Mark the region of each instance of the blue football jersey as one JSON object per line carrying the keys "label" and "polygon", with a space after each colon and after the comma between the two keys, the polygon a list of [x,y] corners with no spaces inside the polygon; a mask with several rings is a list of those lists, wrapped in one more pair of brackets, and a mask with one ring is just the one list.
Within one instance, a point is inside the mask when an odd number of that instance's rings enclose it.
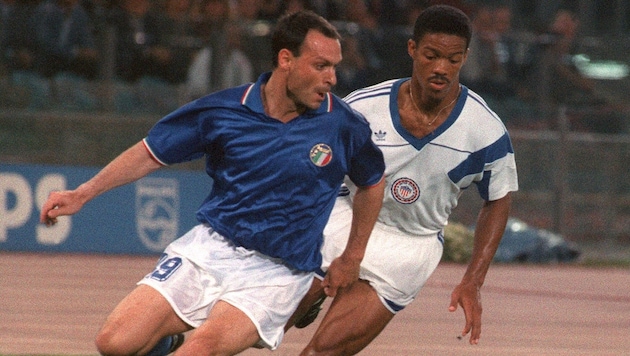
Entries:
{"label": "blue football jersey", "polygon": [[197,220],[209,225],[239,246],[259,251],[269,256],[282,259],[296,269],[310,271],[317,269],[321,263],[322,232],[328,218],[341,184],[346,175],[358,186],[370,186],[378,183],[384,172],[383,155],[370,138],[371,131],[365,119],[335,95],[328,94],[318,110],[311,110],[286,123],[265,115],[261,95],[261,85],[268,80],[270,73],[265,73],[254,83],[214,93],[187,104],[160,120],[150,131],[144,142],[155,159],[165,165],[206,157],[206,171],[213,180],[213,188],[197,212]]}

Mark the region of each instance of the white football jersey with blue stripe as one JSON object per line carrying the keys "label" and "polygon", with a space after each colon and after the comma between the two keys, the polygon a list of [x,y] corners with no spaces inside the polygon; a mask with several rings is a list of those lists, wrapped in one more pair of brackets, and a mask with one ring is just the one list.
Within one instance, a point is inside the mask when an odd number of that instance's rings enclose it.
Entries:
{"label": "white football jersey with blue stripe", "polygon": [[[350,93],[344,100],[367,118],[373,133],[371,138],[383,152],[386,164],[386,191],[383,206],[378,221],[413,235],[430,235],[441,231],[447,223],[449,215],[456,206],[463,189],[468,188],[472,183],[476,184],[480,195],[485,200],[496,200],[519,188],[513,148],[506,128],[497,116],[477,94],[462,86],[461,94],[446,121],[430,134],[418,140],[402,127],[396,98],[401,85],[410,78],[388,81]],[[351,183],[347,182],[352,192],[356,191]]]}

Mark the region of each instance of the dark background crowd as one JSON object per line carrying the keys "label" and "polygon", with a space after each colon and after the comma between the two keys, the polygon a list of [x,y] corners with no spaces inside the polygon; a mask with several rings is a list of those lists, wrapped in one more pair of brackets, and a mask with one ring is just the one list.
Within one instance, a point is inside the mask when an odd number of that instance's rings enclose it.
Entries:
{"label": "dark background crowd", "polygon": [[[2,91],[0,103],[1,108],[48,109],[60,103],[74,110],[116,110],[121,113],[155,111],[165,113],[187,101],[217,90],[255,80],[260,73],[270,69],[271,57],[268,44],[270,27],[283,13],[309,8],[333,22],[343,35],[344,59],[338,69],[338,84],[333,91],[342,96],[355,89],[389,79],[410,76],[411,61],[406,52],[406,44],[417,14],[430,4],[445,3],[459,7],[473,19],[474,35],[468,60],[462,72],[461,82],[481,94],[509,126],[531,129],[555,129],[558,107],[568,107],[573,130],[603,133],[628,133],[628,112],[625,103],[601,88],[602,79],[588,73],[590,59],[580,53],[585,44],[579,14],[590,1],[552,1],[543,6],[534,1],[326,0],[0,0],[0,45],[2,64]],[[623,80],[623,73],[617,78],[605,78],[606,83]],[[624,62],[610,63],[623,72]],[[590,10],[605,20],[600,13],[608,8]],[[630,5],[625,16],[630,20]]]}

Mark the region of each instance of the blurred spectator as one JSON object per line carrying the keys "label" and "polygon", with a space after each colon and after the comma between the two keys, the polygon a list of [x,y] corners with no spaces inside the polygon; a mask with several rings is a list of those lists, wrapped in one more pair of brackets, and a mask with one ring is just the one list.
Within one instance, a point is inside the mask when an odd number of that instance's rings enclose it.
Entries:
{"label": "blurred spectator", "polygon": [[511,24],[512,14],[510,7],[505,5],[481,5],[474,13],[472,22],[473,26],[473,33],[466,62],[460,74],[461,82],[484,97],[490,106],[507,124],[528,125],[538,118],[532,96],[528,91],[528,81],[531,74],[531,56],[527,52],[529,47],[513,29]]}
{"label": "blurred spectator", "polygon": [[92,25],[92,32],[99,52],[101,65],[101,73],[98,73],[103,77],[108,75],[107,70],[103,67],[107,65],[107,60],[108,54],[106,51],[108,50],[106,45],[109,34],[108,25],[108,16],[112,6],[113,6],[113,0],[79,0],[80,4],[87,14]]}
{"label": "blurred spectator", "polygon": [[234,12],[233,16],[240,21],[245,22],[249,22],[257,20],[263,4],[263,0],[234,0]]}
{"label": "blurred spectator", "polygon": [[270,22],[274,22],[281,16],[283,7],[284,0],[262,0],[259,11],[258,15],[258,19]]}
{"label": "blurred spectator", "polygon": [[[168,44],[168,37],[173,29],[168,27],[164,27],[166,22],[177,21],[173,14],[179,15],[180,10],[171,12],[169,16],[152,7],[161,5],[150,0],[118,0],[109,12],[108,21],[115,37],[115,62],[114,67],[116,88],[113,103],[117,111],[126,113],[141,112],[165,113],[173,110],[185,101],[176,84],[185,83],[189,57],[178,53],[181,49],[177,47],[177,42]],[[179,4],[175,4],[175,9],[179,8]]]}
{"label": "blurred spectator", "polygon": [[118,0],[108,17],[116,36],[115,70],[117,77],[132,84],[144,76],[170,84],[179,84],[185,82],[188,69],[194,50],[201,45],[195,42],[195,34],[192,21],[189,12],[191,4],[189,0],[165,0],[162,6],[149,0]]}
{"label": "blurred spectator", "polygon": [[[412,66],[412,61],[407,51],[407,41],[411,38],[415,19],[409,15],[423,10],[428,5],[428,1],[421,0],[411,1],[395,1],[377,1],[374,3],[380,3],[380,9],[373,4],[371,16],[375,16],[378,22],[378,26],[376,42],[376,51],[382,62],[381,66],[377,73],[376,83],[387,79],[405,77],[411,74],[409,70]],[[389,13],[397,13],[396,17],[387,14]],[[390,12],[396,8],[395,12]],[[373,11],[378,11],[377,15]]]}
{"label": "blurred spectator", "polygon": [[[232,19],[238,23],[240,30],[240,49],[247,57],[252,64],[255,76],[272,69],[269,60],[272,56],[271,49],[271,40],[270,35],[273,22],[265,21],[260,18],[264,0],[234,0],[236,3],[232,15]],[[282,15],[285,8],[281,6],[280,10]]]}
{"label": "blurred spectator", "polygon": [[[344,52],[344,59],[341,64],[341,69],[343,70],[338,79],[338,83],[334,90],[340,95],[367,85],[379,83],[379,78],[382,78],[382,72],[384,61],[379,50],[379,44],[382,34],[375,16],[371,13],[367,3],[363,0],[348,0],[344,12],[347,23],[345,27],[340,30],[346,41],[345,46],[341,48]],[[359,65],[356,69],[350,68],[353,63]],[[349,63],[344,63],[347,58]],[[359,85],[362,81],[365,84]]]}
{"label": "blurred spectator", "polygon": [[495,47],[498,37],[493,27],[493,15],[491,6],[487,5],[481,5],[474,13],[472,19],[473,33],[470,44],[468,56],[466,62],[461,71],[460,78],[463,84],[483,95],[485,93],[494,93],[494,82],[506,78],[505,70],[500,65]]}
{"label": "blurred spectator", "polygon": [[152,6],[146,15],[145,28],[148,37],[153,38],[153,42],[148,44],[146,49],[149,65],[145,74],[165,81],[170,84],[179,84],[185,82],[187,73],[193,54],[201,45],[196,36],[190,12],[191,8],[191,0],[165,0],[162,7]]}
{"label": "blurred spectator", "polygon": [[200,5],[198,17],[196,21],[195,34],[202,42],[206,42],[210,41],[224,30],[225,26],[229,20],[230,16],[230,0],[201,0],[199,3]]}
{"label": "blurred spectator", "polygon": [[574,60],[578,43],[579,19],[575,13],[567,9],[560,9],[556,13],[549,27],[549,31],[554,40],[544,53],[542,58],[541,77],[544,81],[539,99],[553,123],[557,113],[553,110],[562,104],[567,107],[571,129],[575,130],[602,133],[621,133],[624,129],[623,116],[620,109],[596,93],[596,84],[594,80],[583,75],[576,66]]}
{"label": "blurred spectator", "polygon": [[244,53],[241,40],[243,31],[238,22],[230,22],[226,28],[227,40],[227,59],[223,67],[223,70],[221,84],[222,88],[227,88],[254,81],[256,77],[252,63],[248,56]]}
{"label": "blurred spectator", "polygon": [[[0,0],[0,46],[4,43],[5,30],[4,30],[12,14],[14,6],[15,0]],[[0,56],[0,78],[4,78],[7,73],[7,69],[5,61],[3,57],[4,56]]]}
{"label": "blurred spectator", "polygon": [[336,69],[337,82],[336,86],[332,89],[334,93],[342,97],[359,88],[366,87],[369,83],[370,73],[367,61],[363,54],[359,49],[359,38],[349,35],[344,35],[342,42],[342,51],[343,59]]}
{"label": "blurred spectator", "polygon": [[44,77],[52,77],[61,72],[67,72],[88,79],[95,79],[99,72],[99,54],[97,50],[93,30],[93,26],[86,12],[78,0],[46,0],[38,6],[34,16],[36,39],[37,43],[36,68]]}
{"label": "blurred spectator", "polygon": [[149,48],[157,43],[157,39],[147,32],[146,17],[151,5],[150,0],[117,0],[109,14],[108,19],[112,26],[115,32],[116,43],[115,64],[115,73],[119,79],[129,82],[134,82],[146,74],[148,69],[153,66],[152,59],[149,53]]}
{"label": "blurred spectator", "polygon": [[407,26],[408,22],[407,11],[410,5],[417,2],[424,3],[426,1],[406,0],[380,0],[376,1],[370,1],[371,8],[371,12],[375,14],[380,25],[384,27],[401,26]]}
{"label": "blurred spectator", "polygon": [[34,15],[38,0],[3,0],[2,7],[2,21],[0,37],[0,50],[7,77],[2,81],[0,91],[0,101],[8,106],[32,109],[39,109],[49,106],[51,99],[49,82],[40,76],[35,69],[37,46]]}
{"label": "blurred spectator", "polygon": [[3,0],[2,25],[1,41],[0,45],[3,59],[9,71],[22,70],[29,70],[33,69],[35,60],[36,46],[36,39],[34,29],[33,15],[37,5],[37,0]]}
{"label": "blurred spectator", "polygon": [[192,60],[187,72],[186,93],[189,99],[195,99],[222,88],[223,65],[227,62],[227,26],[230,16],[230,4],[229,0],[203,0],[201,4],[199,21],[196,26],[196,36],[201,40],[201,48],[194,53]]}
{"label": "blurred spectator", "polygon": [[343,10],[344,6],[343,1],[339,0],[307,0],[307,8],[326,18],[327,20],[332,21],[337,21],[342,20],[344,16]]}
{"label": "blurred spectator", "polygon": [[285,0],[283,5],[282,8],[282,13],[293,13],[298,11],[305,10],[309,9],[308,2],[307,0]]}

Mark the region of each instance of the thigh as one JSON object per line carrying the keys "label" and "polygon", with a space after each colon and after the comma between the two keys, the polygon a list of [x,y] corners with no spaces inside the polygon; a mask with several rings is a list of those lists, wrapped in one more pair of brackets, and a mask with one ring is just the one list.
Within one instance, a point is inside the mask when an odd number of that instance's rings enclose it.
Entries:
{"label": "thigh", "polygon": [[347,355],[356,354],[374,340],[391,320],[394,315],[383,305],[376,292],[366,281],[360,280],[349,287],[341,290],[332,303],[312,339],[307,346],[305,354]]}
{"label": "thigh", "polygon": [[154,289],[145,285],[139,285],[121,301],[107,318],[97,337],[97,343],[120,351],[139,352],[148,351],[152,345],[164,336],[186,331],[190,329],[175,313],[166,299]]}
{"label": "thigh", "polygon": [[296,322],[306,315],[306,313],[310,311],[311,307],[321,298],[326,296],[324,289],[322,286],[322,281],[318,278],[314,277],[310,288],[307,293],[302,299],[296,310],[290,318],[285,327],[285,331],[294,326]]}
{"label": "thigh", "polygon": [[228,303],[223,301],[218,301],[212,309],[206,321],[198,328],[191,335],[182,346],[178,349],[178,353],[185,355],[201,355],[218,354],[233,355],[245,350],[258,342],[259,338],[258,330],[249,317],[244,312]]}

